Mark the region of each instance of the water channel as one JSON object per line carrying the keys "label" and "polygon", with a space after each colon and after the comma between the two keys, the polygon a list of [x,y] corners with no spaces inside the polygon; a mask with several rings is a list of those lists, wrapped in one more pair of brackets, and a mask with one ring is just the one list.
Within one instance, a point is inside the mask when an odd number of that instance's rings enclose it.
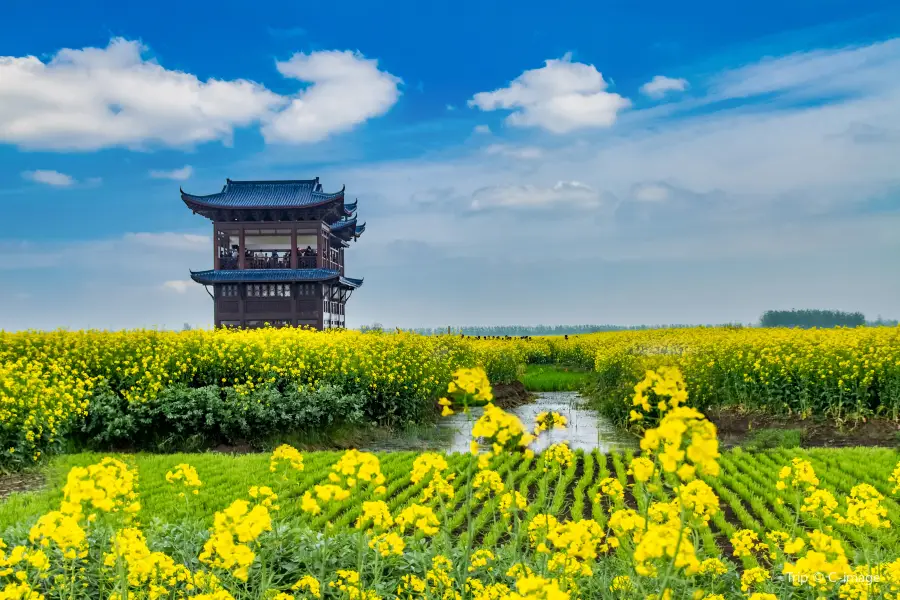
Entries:
{"label": "water channel", "polygon": [[[579,449],[589,451],[597,449],[604,453],[614,449],[632,448],[636,446],[635,438],[618,429],[608,420],[601,416],[594,410],[581,407],[582,399],[577,392],[544,392],[536,394],[535,402],[522,405],[508,411],[517,416],[528,429],[533,429],[536,415],[544,411],[556,411],[568,419],[568,428],[543,432],[531,447],[537,453],[554,443],[565,442],[574,450]],[[448,452],[469,452],[471,426],[483,411],[479,406],[471,410],[471,416],[460,412],[439,421],[439,427],[454,429],[449,444],[444,450]]]}

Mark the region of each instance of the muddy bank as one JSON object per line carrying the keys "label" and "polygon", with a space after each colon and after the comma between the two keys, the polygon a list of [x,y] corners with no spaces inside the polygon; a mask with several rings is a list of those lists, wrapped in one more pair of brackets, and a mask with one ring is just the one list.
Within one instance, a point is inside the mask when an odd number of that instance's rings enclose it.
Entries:
{"label": "muddy bank", "polygon": [[846,447],[859,446],[882,447],[900,447],[900,424],[887,419],[870,419],[865,422],[849,423],[840,426],[833,421],[816,418],[802,419],[795,417],[779,417],[756,413],[745,413],[730,409],[712,409],[707,412],[707,416],[717,427],[720,441],[724,447],[740,445],[752,440],[758,431],[764,429],[787,430],[796,430],[800,432],[800,439],[802,447]]}
{"label": "muddy bank", "polygon": [[16,473],[0,474],[0,501],[13,493],[20,492],[26,492],[39,489],[44,486],[45,482],[44,476],[38,473],[30,472],[24,472],[20,473]]}
{"label": "muddy bank", "polygon": [[494,404],[499,407],[508,410],[528,403],[534,401],[536,395],[527,391],[524,385],[521,381],[516,381],[510,384],[497,384],[492,387],[494,398]]}

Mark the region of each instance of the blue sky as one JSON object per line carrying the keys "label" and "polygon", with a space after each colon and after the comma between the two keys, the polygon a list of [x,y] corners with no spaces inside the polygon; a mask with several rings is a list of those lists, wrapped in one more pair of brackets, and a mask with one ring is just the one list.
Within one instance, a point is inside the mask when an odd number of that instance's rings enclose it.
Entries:
{"label": "blue sky", "polygon": [[367,280],[348,306],[348,326],[378,321],[387,325],[752,322],[767,308],[834,308],[900,317],[900,195],[900,7],[891,2],[818,1],[745,3],[523,2],[385,3],[343,2],[155,2],[152,7],[119,2],[43,3],[41,12],[25,2],[6,2],[0,22],[0,200],[5,216],[0,236],[0,328],[209,326],[211,300],[187,272],[211,267],[210,224],[180,203],[178,187],[200,195],[220,190],[225,179],[321,178],[327,191],[345,186],[368,230],[347,255],[349,275]]}

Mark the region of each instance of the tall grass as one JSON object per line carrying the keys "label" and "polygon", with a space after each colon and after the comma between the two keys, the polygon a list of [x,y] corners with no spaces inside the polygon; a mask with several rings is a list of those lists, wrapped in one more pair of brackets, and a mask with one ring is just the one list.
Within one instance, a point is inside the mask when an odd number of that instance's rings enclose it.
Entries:
{"label": "tall grass", "polygon": [[522,381],[527,391],[542,392],[573,391],[578,391],[584,388],[585,384],[591,375],[589,371],[581,369],[559,365],[548,365],[536,364],[526,366]]}

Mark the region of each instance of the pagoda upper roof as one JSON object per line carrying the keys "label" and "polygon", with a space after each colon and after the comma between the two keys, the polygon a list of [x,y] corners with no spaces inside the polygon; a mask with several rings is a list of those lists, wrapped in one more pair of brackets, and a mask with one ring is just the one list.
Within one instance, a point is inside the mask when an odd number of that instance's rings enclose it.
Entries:
{"label": "pagoda upper roof", "polygon": [[350,278],[341,276],[339,272],[335,270],[317,268],[315,269],[263,269],[191,271],[191,277],[194,281],[206,285],[218,283],[307,282],[317,282],[337,280],[339,284],[355,289],[362,285],[363,279]]}
{"label": "pagoda upper roof", "polygon": [[[303,208],[318,206],[343,197],[345,187],[339,191],[331,193],[324,192],[318,178],[309,180],[239,181],[228,179],[221,192],[208,195],[196,195],[181,191],[182,198],[188,204],[195,204],[207,207],[228,209]],[[355,201],[351,206],[355,209]]]}

